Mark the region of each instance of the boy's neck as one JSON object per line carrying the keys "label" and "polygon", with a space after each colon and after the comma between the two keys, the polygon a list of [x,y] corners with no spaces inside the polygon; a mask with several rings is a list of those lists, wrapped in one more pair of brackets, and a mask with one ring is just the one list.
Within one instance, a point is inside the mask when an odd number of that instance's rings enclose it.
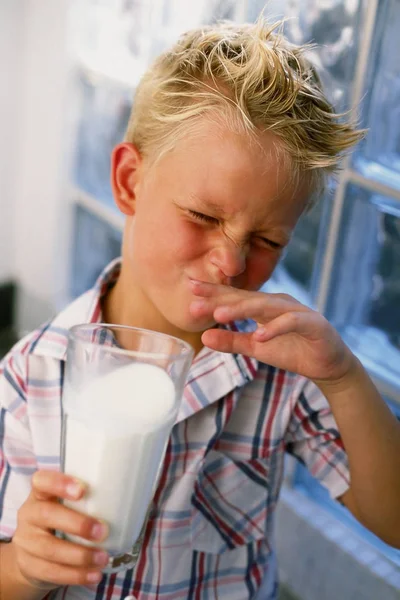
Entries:
{"label": "boy's neck", "polygon": [[[201,332],[187,332],[174,327],[163,319],[162,315],[157,314],[155,310],[151,311],[151,301],[144,297],[139,289],[130,287],[129,292],[125,291],[124,280],[122,272],[115,285],[106,293],[102,300],[102,321],[109,324],[122,325],[141,328],[159,332],[174,336],[190,344],[194,348],[196,356],[203,347],[201,340]],[[126,298],[129,298],[129,303],[126,302]],[[145,306],[145,310],[140,309]]]}

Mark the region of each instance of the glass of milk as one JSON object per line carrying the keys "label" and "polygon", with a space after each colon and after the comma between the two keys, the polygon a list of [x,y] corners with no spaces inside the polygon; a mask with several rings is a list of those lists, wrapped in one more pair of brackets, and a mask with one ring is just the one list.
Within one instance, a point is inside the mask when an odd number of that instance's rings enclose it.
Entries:
{"label": "glass of milk", "polygon": [[[63,393],[63,421],[61,441],[61,460],[63,472],[80,479],[87,485],[87,493],[80,501],[63,501],[66,505],[78,511],[106,521],[110,529],[109,536],[102,545],[110,554],[110,561],[104,572],[117,572],[133,567],[137,560],[153,503],[153,497],[162,469],[163,460],[170,434],[178,413],[184,386],[194,353],[190,345],[174,337],[142,329],[102,324],[77,325],[70,330]],[[68,539],[87,545],[96,545],[77,536],[62,534]]]}

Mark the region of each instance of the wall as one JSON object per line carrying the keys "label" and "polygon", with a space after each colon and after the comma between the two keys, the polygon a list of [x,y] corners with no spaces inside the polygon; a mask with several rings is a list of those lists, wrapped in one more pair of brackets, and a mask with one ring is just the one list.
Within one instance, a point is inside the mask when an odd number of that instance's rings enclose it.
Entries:
{"label": "wall", "polygon": [[5,3],[14,20],[18,17],[18,35],[15,41],[9,32],[7,58],[17,52],[20,71],[20,80],[16,82],[11,99],[15,104],[10,113],[8,126],[15,128],[16,136],[13,152],[9,185],[12,201],[12,214],[8,216],[13,231],[11,244],[14,249],[12,272],[18,285],[18,298],[17,325],[20,332],[28,331],[50,316],[56,309],[57,299],[65,274],[65,258],[63,248],[67,233],[64,226],[66,209],[64,145],[67,109],[68,61],[66,42],[67,24],[67,0],[25,0]]}
{"label": "wall", "polygon": [[18,2],[0,2],[0,71],[1,75],[0,92],[0,129],[1,133],[0,142],[0,284],[13,278],[15,274],[14,237],[14,194],[12,189],[17,172],[15,161],[17,130],[17,107],[20,83],[21,41],[21,24],[19,18]]}

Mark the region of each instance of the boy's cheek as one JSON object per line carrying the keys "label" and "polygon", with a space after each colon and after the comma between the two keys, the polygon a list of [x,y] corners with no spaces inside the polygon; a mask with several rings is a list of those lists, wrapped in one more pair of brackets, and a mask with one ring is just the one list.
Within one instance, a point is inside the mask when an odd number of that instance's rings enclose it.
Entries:
{"label": "boy's cheek", "polygon": [[251,291],[257,291],[271,276],[278,262],[278,258],[265,257],[249,260],[244,274],[245,280],[242,285],[236,286]]}

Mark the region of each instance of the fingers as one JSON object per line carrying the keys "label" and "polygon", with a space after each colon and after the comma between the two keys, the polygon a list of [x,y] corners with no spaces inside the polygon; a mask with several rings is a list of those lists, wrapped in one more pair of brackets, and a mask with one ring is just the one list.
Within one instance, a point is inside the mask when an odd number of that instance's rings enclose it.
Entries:
{"label": "fingers", "polygon": [[[296,334],[309,340],[318,339],[321,335],[321,315],[312,311],[303,311],[299,312],[291,311],[282,314],[276,318],[270,321],[253,332],[249,333],[236,332],[222,329],[211,329],[204,332],[202,339],[203,345],[222,352],[226,352],[243,354],[257,358],[264,357],[272,358],[276,349],[275,339],[289,334]],[[265,345],[266,342],[271,342],[271,345]]]}
{"label": "fingers", "polygon": [[214,310],[213,315],[216,321],[222,323],[227,323],[231,321],[245,319],[252,319],[258,322],[266,322],[271,319],[282,313],[282,311],[287,310],[287,306],[284,302],[275,299],[271,301],[267,301],[265,297],[259,295],[239,300],[233,300],[231,304],[225,304],[221,306],[217,306]]}
{"label": "fingers", "polygon": [[[12,543],[15,550],[18,567],[22,575],[36,587],[50,589],[49,585],[83,585],[99,583],[102,576],[101,569],[105,567],[109,560],[108,554],[97,546],[108,536],[108,528],[106,524],[94,518],[76,511],[60,503],[59,498],[77,500],[85,494],[85,484],[63,473],[48,471],[37,471],[32,479],[32,489],[28,498],[19,510],[17,527]],[[87,545],[57,538],[53,534],[54,530],[62,531],[69,535],[88,540],[92,543]]]}
{"label": "fingers", "polygon": [[263,293],[247,293],[244,295],[238,295],[235,293],[225,295],[221,297],[203,298],[193,301],[190,308],[191,313],[197,318],[207,316],[212,317],[218,322],[223,323],[227,323],[234,320],[248,319],[252,319],[258,322],[265,323],[290,310],[303,311],[310,310],[296,301],[285,297],[271,295],[267,295]]}
{"label": "fingers", "polygon": [[99,583],[102,577],[101,571],[94,569],[88,569],[84,567],[79,568],[53,562],[47,560],[24,552],[19,559],[19,567],[25,578],[34,582],[47,583],[58,585],[85,585]]}
{"label": "fingers", "polygon": [[32,493],[37,500],[42,500],[59,498],[77,500],[84,495],[86,487],[84,483],[74,478],[59,472],[53,471],[39,470],[33,475],[32,482]]}
{"label": "fingers", "polygon": [[196,295],[204,297],[211,297],[233,289],[232,287],[216,284],[207,283],[203,283],[196,281],[191,281],[192,292]]}
{"label": "fingers", "polygon": [[109,559],[108,553],[99,548],[93,548],[80,545],[64,540],[59,539],[54,536],[39,529],[32,527],[28,535],[23,537],[16,534],[13,539],[13,543],[28,554],[52,563],[64,564],[69,566],[101,568],[105,567]]}
{"label": "fingers", "polygon": [[222,300],[229,302],[229,299],[233,300],[237,300],[240,298],[245,298],[251,295],[259,295],[264,297],[280,299],[300,304],[296,299],[289,295],[284,293],[276,293],[274,294],[262,292],[251,292],[247,290],[224,285],[209,283],[204,283],[192,281],[191,284],[193,294],[203,298],[219,298],[219,302],[221,305]]}
{"label": "fingers", "polygon": [[24,505],[20,510],[20,518],[40,529],[47,531],[58,530],[90,540],[100,542],[104,540],[108,534],[108,529],[106,524],[98,520],[68,508],[61,504],[50,501],[42,501]]}
{"label": "fingers", "polygon": [[256,356],[256,344],[252,333],[239,333],[221,329],[210,329],[203,333],[202,337],[202,341],[204,345],[217,351],[236,354],[243,354],[249,356]]}
{"label": "fingers", "polygon": [[301,335],[307,335],[310,329],[309,325],[310,325],[307,313],[292,312],[287,312],[274,319],[267,324],[257,329],[254,333],[254,339],[259,342],[265,342],[282,335],[293,333],[297,333]]}
{"label": "fingers", "polygon": [[29,499],[21,508],[18,514],[18,520],[33,525],[38,528],[47,531],[57,530],[93,541],[102,541],[108,536],[108,528],[106,524],[96,519],[73,510],[59,503],[58,498],[74,500],[81,498],[85,492],[85,485],[80,481],[62,473],[42,470],[35,473],[32,479],[32,489]]}

